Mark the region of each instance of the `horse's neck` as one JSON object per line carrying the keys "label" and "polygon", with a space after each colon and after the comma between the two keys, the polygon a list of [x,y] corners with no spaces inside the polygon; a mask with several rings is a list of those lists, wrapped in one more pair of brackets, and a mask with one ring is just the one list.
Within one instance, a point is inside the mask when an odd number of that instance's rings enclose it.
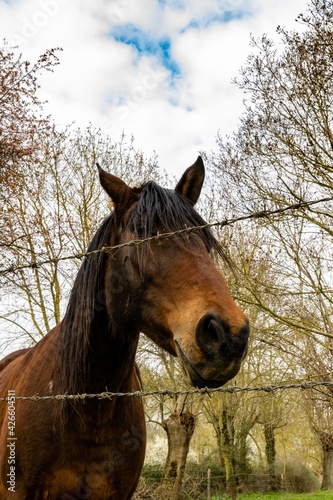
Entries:
{"label": "horse's neck", "polygon": [[105,311],[97,316],[93,323],[89,341],[90,346],[88,358],[89,368],[89,379],[86,384],[93,390],[97,390],[102,391],[106,390],[114,392],[120,390],[131,390],[132,381],[135,364],[135,355],[138,341],[139,333],[132,330],[125,326],[120,326],[112,323]]}
{"label": "horse's neck", "polygon": [[61,393],[66,392],[70,394],[83,393],[98,393],[106,391],[115,392],[133,391],[133,382],[135,378],[135,356],[139,333],[132,330],[120,327],[111,321],[105,309],[95,315],[89,327],[89,335],[83,339],[79,328],[75,325],[67,324],[59,326],[56,330],[59,341],[55,345],[55,353],[54,388]]}

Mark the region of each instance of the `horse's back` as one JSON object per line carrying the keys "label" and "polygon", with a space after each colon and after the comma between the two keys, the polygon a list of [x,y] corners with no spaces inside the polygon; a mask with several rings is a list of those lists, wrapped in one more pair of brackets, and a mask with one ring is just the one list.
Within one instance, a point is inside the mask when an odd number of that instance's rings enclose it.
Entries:
{"label": "horse's back", "polygon": [[0,361],[0,372],[8,365],[14,360],[18,357],[22,356],[28,352],[31,348],[30,347],[28,348],[23,348],[13,352],[7,355],[1,360]]}
{"label": "horse's back", "polygon": [[19,390],[32,387],[37,393],[44,389],[43,385],[35,387],[38,380],[40,384],[40,374],[44,374],[47,379],[48,373],[52,368],[52,360],[55,349],[55,342],[58,326],[41,339],[38,343],[31,347],[21,349],[9,354],[0,361],[0,396],[4,397],[4,391],[9,390],[13,390],[18,394]]}
{"label": "horse's back", "polygon": [[[30,348],[21,349],[12,353],[8,355],[0,361],[0,397],[8,397],[8,395],[12,395],[16,394],[16,386],[20,379],[20,374],[25,361],[25,357]],[[7,411],[7,405],[3,404],[0,407],[0,428],[2,427],[3,421]]]}

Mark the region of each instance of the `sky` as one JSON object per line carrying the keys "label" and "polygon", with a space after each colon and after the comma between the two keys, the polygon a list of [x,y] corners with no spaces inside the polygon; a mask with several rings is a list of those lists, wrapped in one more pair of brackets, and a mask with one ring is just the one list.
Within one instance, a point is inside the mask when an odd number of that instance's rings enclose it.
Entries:
{"label": "sky", "polygon": [[238,74],[252,50],[249,43],[251,34],[257,38],[266,33],[281,46],[276,30],[278,24],[290,30],[301,28],[294,22],[299,13],[306,13],[308,1],[302,0],[89,0],[0,0],[0,35],[12,46],[16,44],[24,59],[33,62],[49,48],[61,47],[60,64],[54,71],[40,76],[40,97],[48,101],[45,108],[60,128],[72,123],[83,128],[90,123],[101,129],[115,141],[124,133],[129,137],[133,135],[136,147],[148,156],[156,152],[160,167],[176,174],[194,162],[199,152],[216,150],[216,134],[231,135],[236,129],[243,110],[243,93],[231,82]]}

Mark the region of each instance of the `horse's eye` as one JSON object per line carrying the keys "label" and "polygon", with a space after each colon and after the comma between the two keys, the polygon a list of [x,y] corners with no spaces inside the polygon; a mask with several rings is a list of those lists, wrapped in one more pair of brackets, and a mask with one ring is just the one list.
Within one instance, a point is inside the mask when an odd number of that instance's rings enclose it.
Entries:
{"label": "horse's eye", "polygon": [[135,239],[142,239],[151,237],[156,235],[158,232],[153,225],[150,227],[148,227],[144,224],[133,224],[131,228],[131,231],[134,236]]}

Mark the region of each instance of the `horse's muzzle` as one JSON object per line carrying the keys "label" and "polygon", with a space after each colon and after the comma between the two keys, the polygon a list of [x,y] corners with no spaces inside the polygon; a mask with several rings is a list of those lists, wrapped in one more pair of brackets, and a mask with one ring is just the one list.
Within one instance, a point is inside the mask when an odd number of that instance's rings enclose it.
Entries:
{"label": "horse's muzzle", "polygon": [[246,318],[243,325],[236,331],[232,332],[228,324],[217,314],[213,312],[209,312],[200,319],[197,325],[195,333],[195,341],[201,352],[200,360],[189,359],[184,351],[178,344],[177,349],[182,364],[193,385],[199,387],[218,387],[223,385],[237,374],[241,366],[242,361],[247,353],[247,349],[249,333],[249,323]]}

